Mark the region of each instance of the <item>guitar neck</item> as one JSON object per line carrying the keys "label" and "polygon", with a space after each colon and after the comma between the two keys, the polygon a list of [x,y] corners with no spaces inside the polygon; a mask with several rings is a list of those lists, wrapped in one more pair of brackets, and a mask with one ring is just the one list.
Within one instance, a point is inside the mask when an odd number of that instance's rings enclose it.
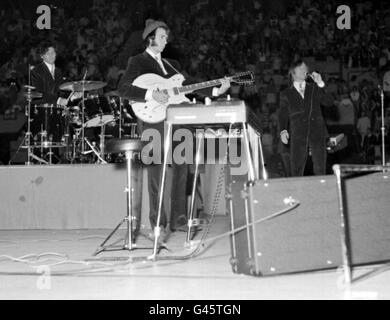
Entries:
{"label": "guitar neck", "polygon": [[194,84],[183,86],[179,88],[178,89],[179,92],[184,94],[187,93],[202,89],[212,87],[221,84],[221,80],[223,79],[215,79],[217,80],[212,80],[204,82]]}

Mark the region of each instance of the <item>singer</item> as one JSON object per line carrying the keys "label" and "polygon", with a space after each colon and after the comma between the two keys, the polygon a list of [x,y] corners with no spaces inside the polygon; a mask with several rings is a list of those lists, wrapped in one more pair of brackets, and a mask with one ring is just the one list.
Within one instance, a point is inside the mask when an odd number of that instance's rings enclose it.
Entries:
{"label": "singer", "polygon": [[307,166],[309,157],[311,158],[313,166],[313,173],[316,175],[322,175],[326,173],[326,162],[327,158],[326,143],[328,136],[326,125],[322,114],[321,103],[324,97],[323,88],[325,85],[320,74],[316,72],[309,74],[307,66],[304,61],[300,60],[293,63],[289,69],[289,75],[292,82],[290,87],[281,92],[279,116],[280,128],[280,138],[282,142],[290,147],[290,154],[291,176],[302,176],[305,174],[309,174]]}

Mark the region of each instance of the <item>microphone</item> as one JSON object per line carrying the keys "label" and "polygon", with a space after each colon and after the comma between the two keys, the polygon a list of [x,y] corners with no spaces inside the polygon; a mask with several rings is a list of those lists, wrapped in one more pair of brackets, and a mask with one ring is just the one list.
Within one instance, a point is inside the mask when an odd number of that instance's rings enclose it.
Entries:
{"label": "microphone", "polygon": [[312,73],[308,73],[307,71],[306,76],[307,77],[308,77],[312,79],[314,82],[314,75],[313,77]]}
{"label": "microphone", "polygon": [[83,80],[85,80],[87,75],[88,70],[86,67],[85,75],[84,73]]}
{"label": "microphone", "polygon": [[29,62],[28,67],[28,84],[31,85],[31,70],[33,69],[31,65],[30,64]]}

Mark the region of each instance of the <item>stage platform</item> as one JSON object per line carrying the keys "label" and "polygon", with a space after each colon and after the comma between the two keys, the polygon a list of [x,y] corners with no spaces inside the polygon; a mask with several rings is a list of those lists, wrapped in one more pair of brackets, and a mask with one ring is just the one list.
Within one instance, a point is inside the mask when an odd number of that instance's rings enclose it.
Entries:
{"label": "stage platform", "polygon": [[[0,230],[29,229],[101,229],[114,227],[126,213],[126,166],[123,162],[116,164],[92,164],[0,166]],[[141,213],[142,223],[146,227],[150,226],[148,218],[149,206],[149,198],[147,184],[147,169],[134,164],[132,173],[133,187],[133,208],[135,212]],[[217,181],[221,166],[213,165],[206,165],[204,171],[201,175],[204,211],[211,212]],[[165,199],[166,211],[170,212],[169,192],[172,183],[171,174],[172,174],[170,166],[167,171],[167,177]],[[218,215],[226,215],[224,195],[223,189],[216,210]]]}
{"label": "stage platform", "polygon": [[[288,268],[299,250],[305,257],[304,267],[320,252],[303,251],[302,243],[323,247],[330,246],[336,257],[328,269],[309,272],[255,276],[234,273],[231,264],[230,216],[226,214],[225,193],[221,194],[209,232],[204,225],[189,247],[185,245],[186,233],[178,230],[169,237],[167,249],[162,249],[155,260],[151,260],[153,243],[150,238],[152,234],[147,220],[148,200],[146,184],[135,184],[135,193],[138,197],[138,210],[142,210],[141,233],[137,240],[137,250],[127,251],[102,252],[97,256],[92,255],[102,242],[126,214],[126,171],[124,165],[100,165],[16,166],[0,166],[0,299],[60,299],[195,300],[311,299],[390,299],[390,280],[389,261],[389,232],[390,220],[387,216],[389,181],[387,174],[364,175],[347,183],[347,190],[352,220],[352,240],[358,240],[354,246],[356,257],[362,256],[364,261],[370,261],[372,265],[354,268],[352,287],[345,287],[341,268],[341,254],[335,176],[308,177],[268,180],[253,200],[263,204],[255,214],[261,214],[265,203],[272,203],[280,196],[292,196],[300,201],[300,207],[275,221],[258,234],[262,236],[270,231],[270,257],[282,257]],[[209,212],[214,198],[215,186],[220,170],[210,166],[205,172],[205,212]],[[245,182],[235,178],[238,182],[232,193],[235,206],[242,202],[241,184]],[[274,232],[287,221],[290,232]],[[145,180],[145,170],[134,175],[135,180]],[[126,230],[120,229],[112,240],[117,240],[124,236]],[[277,245],[281,246],[283,254],[277,254]],[[235,212],[240,216],[245,214],[243,209]],[[240,242],[241,250],[245,250],[244,242]]]}
{"label": "stage platform", "polygon": [[[150,249],[127,251],[104,252],[95,257],[93,253],[111,230],[95,230],[46,230],[0,231],[0,299],[93,299],[160,300],[182,299],[187,300],[211,300],[224,299],[243,300],[266,299],[390,299],[390,276],[389,265],[377,265],[356,268],[354,272],[355,281],[349,290],[344,287],[342,271],[336,269],[278,276],[256,277],[233,273],[229,262],[230,254],[229,238],[226,236],[214,241],[206,241],[204,249],[195,258],[183,259],[195,249],[184,249],[185,232],[174,232],[166,245],[170,251],[162,250],[158,256],[164,259],[175,257],[182,260],[164,260],[152,261],[144,259],[152,253]],[[219,216],[212,222],[208,240],[229,230],[229,218]],[[151,241],[141,235],[136,243],[138,247],[151,246]],[[36,260],[30,255],[47,253]],[[10,257],[23,257],[21,261],[11,261]],[[203,235],[200,231],[194,240],[200,240]],[[141,231],[147,233],[151,231],[146,229]]]}

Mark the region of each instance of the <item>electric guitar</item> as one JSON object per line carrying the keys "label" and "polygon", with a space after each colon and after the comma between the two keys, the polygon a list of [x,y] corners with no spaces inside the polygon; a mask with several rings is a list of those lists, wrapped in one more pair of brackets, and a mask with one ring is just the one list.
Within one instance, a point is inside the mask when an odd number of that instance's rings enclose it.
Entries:
{"label": "electric guitar", "polygon": [[[222,78],[184,86],[182,84],[186,78],[181,74],[176,74],[169,78],[164,78],[156,74],[148,73],[140,76],[135,79],[132,84],[135,86],[145,89],[158,90],[162,91],[169,95],[168,103],[164,104],[161,104],[154,100],[139,102],[132,102],[131,105],[136,116],[143,121],[149,123],[158,123],[164,121],[166,117],[166,110],[169,104],[178,104],[190,101],[185,95],[194,91],[215,86],[221,84]],[[231,83],[242,84],[252,84],[254,81],[254,77],[252,72],[248,71],[246,72],[238,73],[232,76],[227,77]]]}

